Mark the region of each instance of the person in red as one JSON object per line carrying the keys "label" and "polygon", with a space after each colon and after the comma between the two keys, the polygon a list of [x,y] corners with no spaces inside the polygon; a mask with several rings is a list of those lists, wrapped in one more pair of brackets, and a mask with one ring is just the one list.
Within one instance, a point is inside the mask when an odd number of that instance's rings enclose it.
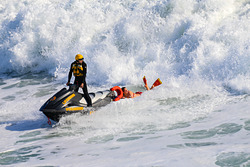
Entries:
{"label": "person in red", "polygon": [[[127,87],[122,87],[123,94],[123,98],[134,98],[140,96],[141,96],[142,92],[138,92],[134,93],[126,88]],[[148,86],[149,85],[145,85],[145,88],[148,90],[150,90]]]}
{"label": "person in red", "polygon": [[[140,96],[141,96],[142,92],[138,92],[134,93],[133,92],[128,90],[126,87],[122,87],[123,94],[123,98],[122,96],[123,100],[125,98],[134,98]],[[145,90],[150,90],[157,86],[161,85],[162,83],[160,79],[158,78],[153,84],[151,88],[150,89],[147,83],[146,77],[144,75],[143,79],[145,86],[143,86],[147,89]]]}
{"label": "person in red", "polygon": [[75,60],[71,65],[70,70],[68,76],[68,82],[66,83],[67,87],[70,83],[71,78],[72,76],[72,72],[75,77],[74,85],[75,83],[77,86],[76,90],[74,91],[78,92],[79,88],[79,87],[83,89],[84,97],[87,103],[87,106],[90,107],[92,106],[92,101],[88,93],[86,81],[87,65],[84,61],[84,59],[82,55],[81,54],[77,54],[75,57],[76,62]]}

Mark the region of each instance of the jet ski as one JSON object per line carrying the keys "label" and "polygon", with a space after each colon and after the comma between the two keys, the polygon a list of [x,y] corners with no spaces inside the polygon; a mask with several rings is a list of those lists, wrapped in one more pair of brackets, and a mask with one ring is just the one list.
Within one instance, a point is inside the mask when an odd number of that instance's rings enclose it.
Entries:
{"label": "jet ski", "polygon": [[77,88],[76,85],[69,85],[68,89],[64,88],[62,89],[45,102],[40,109],[48,118],[54,121],[58,122],[59,120],[62,116],[80,112],[84,114],[91,114],[93,111],[110,103],[113,101],[117,101],[121,99],[123,97],[123,93],[120,87],[116,86],[112,88],[109,90],[100,91],[93,93],[89,93],[89,95],[92,100],[92,107],[87,107],[87,103],[82,93],[76,92],[75,89]]}

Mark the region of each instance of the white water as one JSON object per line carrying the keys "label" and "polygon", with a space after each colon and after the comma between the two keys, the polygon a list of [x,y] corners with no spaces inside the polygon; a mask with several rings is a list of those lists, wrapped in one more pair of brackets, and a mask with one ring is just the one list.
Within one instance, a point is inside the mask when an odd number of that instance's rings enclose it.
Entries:
{"label": "white water", "polygon": [[[94,1],[65,0],[61,1],[28,0],[10,1],[4,0],[0,5],[0,130],[1,134],[0,155],[0,164],[14,166],[203,166],[250,166],[249,136],[250,132],[250,101],[249,97],[250,91],[250,26],[249,18],[250,4],[249,0],[230,0],[226,2],[219,0],[196,1],[192,0],[182,1],[178,0],[160,1],[133,0],[123,1],[116,0]],[[159,77],[163,81],[162,85],[136,99],[128,99],[107,105],[90,116],[73,115],[62,118],[58,124],[48,125],[45,116],[39,110],[40,106],[66,83],[69,66],[77,53],[83,54],[88,65],[87,83],[89,84],[89,92],[106,89],[115,85],[126,85],[133,91],[142,91],[142,77],[146,75],[150,85]]]}

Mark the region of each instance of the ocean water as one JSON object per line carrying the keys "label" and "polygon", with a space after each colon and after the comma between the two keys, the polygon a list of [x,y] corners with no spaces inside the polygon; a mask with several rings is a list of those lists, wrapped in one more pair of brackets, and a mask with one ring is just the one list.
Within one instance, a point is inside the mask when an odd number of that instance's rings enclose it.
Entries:
{"label": "ocean water", "polygon": [[[166,166],[175,167],[179,166],[192,167],[250,167],[250,17],[250,0],[244,0],[185,0],[104,0],[83,1],[79,0],[1,0],[0,5],[0,130],[1,135],[0,150],[0,166],[111,166]],[[64,117],[57,123],[48,124],[47,119],[39,109],[46,100],[66,85],[69,66],[77,53],[83,54],[88,67],[87,80],[89,92],[104,90],[114,86],[127,86],[131,91],[145,91],[139,98],[126,99],[111,103],[88,116],[77,114]],[[142,78],[145,74],[150,85],[159,77],[163,84],[150,91],[144,90]]]}

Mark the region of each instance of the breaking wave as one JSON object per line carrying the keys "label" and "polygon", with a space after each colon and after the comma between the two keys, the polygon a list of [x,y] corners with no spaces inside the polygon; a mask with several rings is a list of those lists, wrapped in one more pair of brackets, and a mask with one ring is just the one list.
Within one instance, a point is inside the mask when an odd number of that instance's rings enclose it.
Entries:
{"label": "breaking wave", "polygon": [[158,77],[169,82],[184,77],[190,80],[212,81],[242,92],[250,92],[249,82],[250,78],[250,51],[249,47],[250,39],[249,9],[250,3],[246,0],[231,0],[226,2],[211,0],[206,1],[188,0],[184,2],[180,0],[164,0],[160,1],[132,0],[127,1],[117,0],[86,1],[72,0],[55,1],[50,0],[42,1],[21,1],[3,1],[0,6],[0,70],[1,76],[13,74],[36,73],[44,72],[58,78],[65,79],[70,63],[74,60],[74,56],[79,53],[83,54],[88,65],[88,81],[92,84],[138,84],[141,77],[145,75],[152,79]]}

